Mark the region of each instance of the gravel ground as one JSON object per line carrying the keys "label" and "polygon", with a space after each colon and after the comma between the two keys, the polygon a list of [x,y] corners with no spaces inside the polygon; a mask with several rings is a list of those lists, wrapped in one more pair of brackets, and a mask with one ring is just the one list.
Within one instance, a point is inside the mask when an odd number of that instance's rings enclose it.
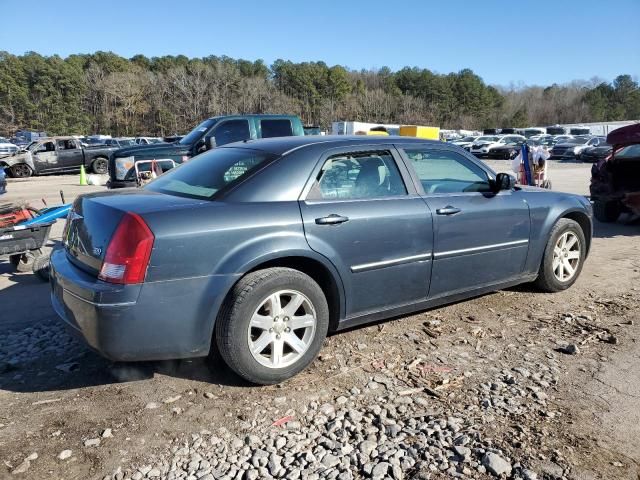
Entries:
{"label": "gravel ground", "polygon": [[[0,460],[0,477],[17,478],[140,479],[144,478],[225,479],[287,478],[321,479],[389,478],[638,479],[640,474],[640,392],[638,311],[640,296],[637,245],[638,224],[597,225],[593,251],[577,284],[568,291],[549,296],[519,287],[431,311],[347,331],[328,338],[319,359],[310,368],[284,385],[258,388],[243,384],[219,362],[202,360],[111,365],[68,336],[59,325],[48,303],[48,287],[29,274],[13,274],[6,263],[0,263]],[[45,195],[52,204],[61,183],[69,201],[79,190],[72,175],[9,183],[10,195],[33,199]],[[589,165],[551,164],[554,187],[585,193]],[[505,162],[490,162],[499,171]]]}

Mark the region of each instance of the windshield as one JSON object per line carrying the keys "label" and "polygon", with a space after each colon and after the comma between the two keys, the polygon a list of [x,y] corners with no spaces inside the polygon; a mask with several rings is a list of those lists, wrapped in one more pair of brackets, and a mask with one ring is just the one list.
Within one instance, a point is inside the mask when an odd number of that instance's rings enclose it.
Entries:
{"label": "windshield", "polygon": [[131,139],[119,139],[118,142],[119,146],[123,147],[124,146],[132,146],[136,145],[135,141]]}
{"label": "windshield", "polygon": [[476,138],[472,136],[468,136],[455,141],[459,142],[473,142],[475,139]]}
{"label": "windshield", "polygon": [[251,149],[241,148],[218,148],[198,156],[176,168],[171,170],[146,186],[146,189],[167,194],[199,199],[210,199],[221,189],[231,184],[239,181],[260,165],[275,158],[277,155]]}
{"label": "windshield", "polygon": [[494,141],[498,140],[498,137],[494,136],[482,136],[478,138],[477,141]]}
{"label": "windshield", "polygon": [[37,141],[33,141],[35,142],[32,142],[27,146],[27,150],[31,152],[33,152],[38,149],[37,148],[39,144]]}
{"label": "windshield", "polygon": [[190,145],[196,142],[200,138],[202,137],[204,133],[212,127],[218,120],[212,119],[207,119],[197,126],[190,132],[179,141],[178,143],[182,145]]}
{"label": "windshield", "polygon": [[565,143],[572,144],[584,144],[588,142],[588,139],[582,138],[573,138],[566,140]]}

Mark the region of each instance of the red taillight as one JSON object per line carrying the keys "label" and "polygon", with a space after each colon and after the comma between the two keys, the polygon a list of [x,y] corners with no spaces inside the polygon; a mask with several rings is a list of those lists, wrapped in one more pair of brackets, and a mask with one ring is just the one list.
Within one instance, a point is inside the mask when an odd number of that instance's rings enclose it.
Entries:
{"label": "red taillight", "polygon": [[103,264],[98,278],[109,283],[128,284],[142,283],[145,277],[154,241],[154,235],[140,216],[134,213],[128,212],[122,218],[107,248]]}

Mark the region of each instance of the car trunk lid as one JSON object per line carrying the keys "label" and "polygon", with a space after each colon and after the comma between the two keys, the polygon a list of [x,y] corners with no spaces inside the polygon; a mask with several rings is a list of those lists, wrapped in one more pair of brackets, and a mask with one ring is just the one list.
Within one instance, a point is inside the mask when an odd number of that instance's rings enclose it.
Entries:
{"label": "car trunk lid", "polygon": [[185,208],[192,208],[204,201],[183,198],[165,194],[137,189],[114,191],[79,196],[76,200],[68,215],[63,237],[64,247],[71,262],[79,268],[97,277],[103,265],[107,248],[118,226],[128,212],[136,214],[143,218],[147,214],[163,210]]}

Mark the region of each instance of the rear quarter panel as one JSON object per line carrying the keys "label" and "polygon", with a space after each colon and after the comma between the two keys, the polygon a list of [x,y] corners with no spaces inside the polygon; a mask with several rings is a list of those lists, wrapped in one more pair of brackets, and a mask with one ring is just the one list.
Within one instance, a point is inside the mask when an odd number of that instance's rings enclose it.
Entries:
{"label": "rear quarter panel", "polygon": [[342,287],[337,273],[328,260],[312,251],[306,243],[298,203],[294,201],[251,203],[228,203],[211,201],[187,210],[165,211],[149,213],[142,215],[156,237],[144,287],[162,286],[163,296],[171,295],[180,304],[182,285],[189,285],[200,294],[188,297],[197,305],[189,305],[189,309],[196,313],[192,317],[195,323],[184,326],[196,332],[207,332],[210,339],[216,315],[230,289],[247,272],[268,261],[290,256],[305,257],[321,262],[334,276],[342,294]]}

